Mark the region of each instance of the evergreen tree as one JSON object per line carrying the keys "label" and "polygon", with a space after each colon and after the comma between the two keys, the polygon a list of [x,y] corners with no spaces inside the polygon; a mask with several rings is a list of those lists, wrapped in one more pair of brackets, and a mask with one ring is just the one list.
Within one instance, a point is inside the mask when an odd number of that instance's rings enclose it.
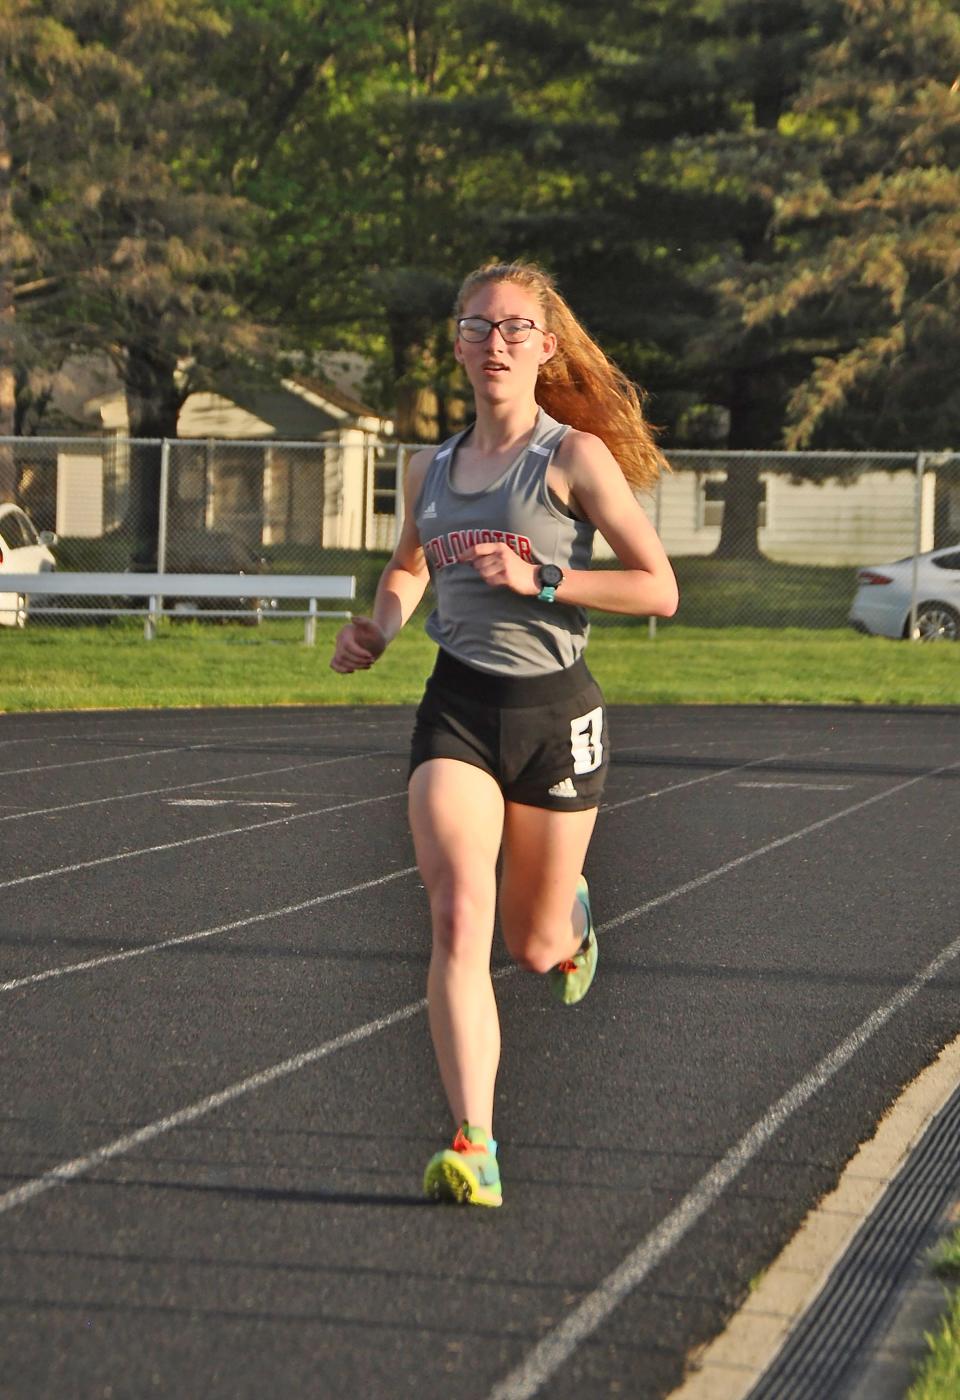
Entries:
{"label": "evergreen tree", "polygon": [[948,446],[960,437],[960,396],[956,371],[960,352],[960,16],[950,0],[842,0],[843,34],[820,53],[796,102],[785,135],[799,155],[777,201],[775,236],[784,258],[777,276],[751,279],[746,288],[746,324],[791,346],[802,344],[813,360],[810,371],[790,396],[786,444],[792,447],[834,445],[891,449]]}

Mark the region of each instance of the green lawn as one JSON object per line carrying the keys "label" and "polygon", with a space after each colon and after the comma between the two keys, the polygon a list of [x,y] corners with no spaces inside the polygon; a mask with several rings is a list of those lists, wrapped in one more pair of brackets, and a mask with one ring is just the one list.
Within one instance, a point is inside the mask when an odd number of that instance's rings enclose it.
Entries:
{"label": "green lawn", "polygon": [[[320,622],[316,648],[304,646],[302,624],[272,619],[258,628],[188,622],[164,624],[156,641],[145,642],[139,623],[119,623],[97,627],[30,624],[23,632],[0,628],[0,711],[181,706],[293,704],[414,703],[419,697],[434,651],[418,622],[411,623],[372,671],[342,678],[329,670],[328,661],[338,623]],[[925,645],[864,637],[847,630],[661,627],[655,640],[649,638],[645,622],[595,627],[589,647],[589,661],[610,703],[960,704],[960,647],[950,642]]]}
{"label": "green lawn", "polygon": [[945,1313],[936,1332],[926,1335],[928,1355],[904,1400],[955,1400],[960,1393],[960,1286],[960,1232],[955,1232],[934,1251],[929,1261],[933,1272],[949,1286],[945,1295]]}
{"label": "green lawn", "polygon": [[[673,560],[681,592],[681,619],[684,626],[725,628],[729,626],[831,628],[843,628],[855,586],[855,568],[790,564],[766,560],[718,560],[712,557],[681,557]],[[369,611],[379,576],[388,557],[387,553],[284,544],[262,548],[270,572],[289,574],[347,574],[357,577],[356,612]],[[57,547],[58,568],[65,570],[123,570],[130,566],[130,542],[116,532],[100,540],[62,539]],[[218,567],[214,545],[209,567]],[[597,563],[596,567],[616,567],[613,561]]]}

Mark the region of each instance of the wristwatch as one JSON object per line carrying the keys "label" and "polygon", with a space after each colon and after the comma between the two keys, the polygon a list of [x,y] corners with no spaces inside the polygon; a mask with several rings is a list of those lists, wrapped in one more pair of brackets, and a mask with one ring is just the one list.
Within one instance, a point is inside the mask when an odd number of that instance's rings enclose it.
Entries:
{"label": "wristwatch", "polygon": [[555,601],[556,591],[562,582],[564,577],[563,571],[556,565],[548,563],[540,565],[537,570],[536,579],[540,586],[540,590],[537,596],[540,601],[551,603]]}

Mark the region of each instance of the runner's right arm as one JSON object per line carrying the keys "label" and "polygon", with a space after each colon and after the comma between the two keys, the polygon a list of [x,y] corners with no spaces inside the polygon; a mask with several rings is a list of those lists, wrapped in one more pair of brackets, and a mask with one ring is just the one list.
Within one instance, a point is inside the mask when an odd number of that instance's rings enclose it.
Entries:
{"label": "runner's right arm", "polygon": [[393,554],[380,578],[371,617],[356,616],[341,630],[337,637],[331,668],[343,674],[371,667],[414,612],[422,597],[429,579],[429,574],[414,516],[414,507],[435,449],[426,449],[415,454],[409,462],[404,483],[404,523]]}

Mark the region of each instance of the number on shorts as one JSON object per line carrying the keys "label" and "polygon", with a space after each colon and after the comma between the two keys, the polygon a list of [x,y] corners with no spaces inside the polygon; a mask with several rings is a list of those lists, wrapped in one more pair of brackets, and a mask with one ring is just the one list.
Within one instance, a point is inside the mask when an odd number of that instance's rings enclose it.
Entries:
{"label": "number on shorts", "polygon": [[574,762],[574,774],[583,774],[591,772],[600,766],[603,756],[602,734],[603,716],[602,705],[589,712],[571,721],[571,750]]}

